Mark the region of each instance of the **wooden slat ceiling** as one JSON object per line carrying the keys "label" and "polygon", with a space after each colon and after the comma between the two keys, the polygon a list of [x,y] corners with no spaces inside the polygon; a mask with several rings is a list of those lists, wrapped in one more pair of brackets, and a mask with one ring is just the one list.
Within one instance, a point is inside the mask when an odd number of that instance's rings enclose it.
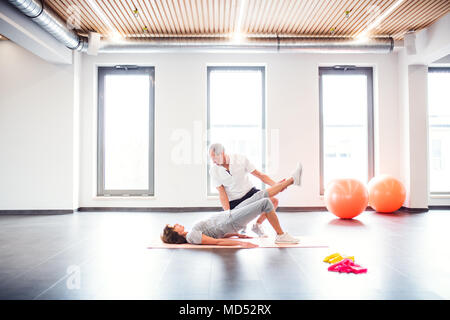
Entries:
{"label": "wooden slat ceiling", "polygon": [[246,35],[261,36],[332,36],[341,37],[356,36],[365,30],[379,17],[385,15],[378,25],[369,31],[368,36],[391,36],[396,40],[401,40],[406,32],[412,30],[417,31],[428,26],[450,11],[450,0],[403,0],[399,6],[396,0],[242,0],[46,0],[45,2],[65,20],[75,25],[79,34],[86,35],[91,31],[98,32],[104,36],[119,35],[123,37],[138,38],[165,36],[228,36],[238,31]]}

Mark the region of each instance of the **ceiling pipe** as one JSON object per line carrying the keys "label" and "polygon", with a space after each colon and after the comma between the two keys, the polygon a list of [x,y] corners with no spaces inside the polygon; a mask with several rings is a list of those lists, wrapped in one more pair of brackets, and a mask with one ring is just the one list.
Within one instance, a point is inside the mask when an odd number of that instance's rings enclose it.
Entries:
{"label": "ceiling pipe", "polygon": [[181,49],[185,51],[236,51],[269,52],[301,52],[322,53],[326,52],[335,53],[388,53],[393,51],[395,41],[391,38],[376,38],[363,41],[359,41],[352,38],[322,38],[300,37],[248,37],[238,42],[233,41],[230,37],[159,37],[155,38],[134,39],[112,42],[102,41],[98,53],[140,53],[164,51],[176,51]]}
{"label": "ceiling pipe", "polygon": [[42,0],[8,0],[8,2],[14,6],[48,32],[59,41],[65,45],[70,49],[80,51],[85,51],[87,48],[87,43],[85,39],[78,36],[73,30],[69,29],[64,21],[55,13],[48,8],[44,8]]}

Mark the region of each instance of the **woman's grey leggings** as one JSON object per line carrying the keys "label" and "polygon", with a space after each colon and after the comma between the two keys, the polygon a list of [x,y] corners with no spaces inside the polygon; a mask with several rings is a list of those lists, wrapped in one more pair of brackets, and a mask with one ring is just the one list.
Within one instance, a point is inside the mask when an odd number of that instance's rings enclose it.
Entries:
{"label": "woman's grey leggings", "polygon": [[252,196],[241,203],[231,211],[231,223],[235,230],[237,232],[242,229],[251,221],[260,215],[265,212],[270,212],[274,210],[273,204],[268,195],[267,191],[259,191]]}

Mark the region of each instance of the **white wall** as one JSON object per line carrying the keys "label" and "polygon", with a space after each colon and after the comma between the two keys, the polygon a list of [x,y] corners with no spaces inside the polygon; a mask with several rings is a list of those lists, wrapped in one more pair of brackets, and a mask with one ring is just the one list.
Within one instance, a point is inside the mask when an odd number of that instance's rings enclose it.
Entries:
{"label": "white wall", "polygon": [[[197,144],[192,146],[192,164],[178,165],[171,160],[171,151],[180,142],[171,140],[174,130],[182,129],[190,131],[194,141],[201,141],[202,137],[194,133],[196,126],[201,125],[204,136],[206,132],[206,66],[216,64],[257,64],[266,66],[267,86],[267,106],[268,152],[272,149],[270,133],[279,130],[279,168],[268,172],[274,179],[280,179],[290,174],[297,161],[302,161],[304,168],[303,187],[290,189],[280,196],[280,206],[324,206],[323,200],[319,195],[319,98],[318,67],[323,65],[348,64],[374,67],[375,104],[376,174],[385,173],[400,176],[399,139],[397,85],[397,53],[376,55],[290,54],[202,54],[160,53],[156,54],[114,54],[94,56],[84,55],[81,76],[81,96],[80,117],[81,121],[80,170],[80,207],[110,206],[139,207],[168,207],[219,206],[219,201],[206,197],[206,164],[195,160],[203,156],[195,152]],[[99,198],[95,197],[96,187],[96,66],[113,64],[134,64],[155,66],[155,196],[151,198]],[[351,87],[343,94],[352,95]]]}
{"label": "white wall", "polygon": [[10,41],[0,41],[0,210],[68,209],[73,209],[73,140],[72,142],[74,83],[73,66],[51,64],[34,55]]}

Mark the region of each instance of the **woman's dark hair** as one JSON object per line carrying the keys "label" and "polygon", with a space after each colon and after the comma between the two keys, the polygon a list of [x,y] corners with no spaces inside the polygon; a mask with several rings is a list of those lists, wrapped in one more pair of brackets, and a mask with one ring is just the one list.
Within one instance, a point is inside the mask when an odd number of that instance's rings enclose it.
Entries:
{"label": "woman's dark hair", "polygon": [[180,244],[187,243],[187,241],[185,237],[179,234],[175,231],[174,232],[174,228],[169,226],[170,225],[166,225],[161,236],[161,240],[165,243],[174,244]]}

